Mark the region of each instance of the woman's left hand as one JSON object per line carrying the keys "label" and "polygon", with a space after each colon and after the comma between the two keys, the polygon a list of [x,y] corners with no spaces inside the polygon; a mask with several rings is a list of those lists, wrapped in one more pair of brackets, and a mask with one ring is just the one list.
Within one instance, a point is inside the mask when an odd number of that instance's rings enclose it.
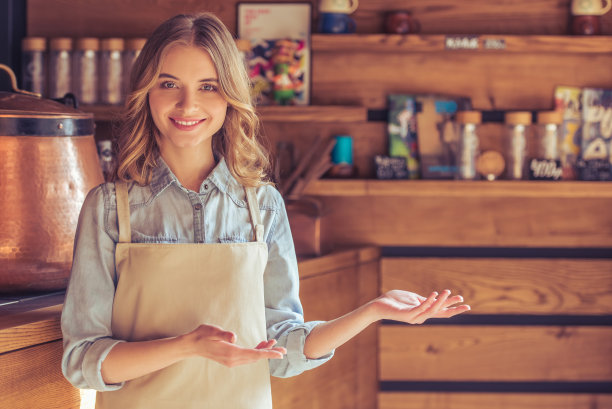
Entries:
{"label": "woman's left hand", "polygon": [[430,318],[449,318],[464,312],[470,310],[470,306],[465,304],[456,305],[463,302],[463,297],[456,295],[451,296],[451,290],[445,290],[440,293],[432,292],[427,298],[415,293],[399,290],[391,290],[376,299],[372,301],[374,308],[379,319],[386,319],[399,321],[412,324],[421,324]]}

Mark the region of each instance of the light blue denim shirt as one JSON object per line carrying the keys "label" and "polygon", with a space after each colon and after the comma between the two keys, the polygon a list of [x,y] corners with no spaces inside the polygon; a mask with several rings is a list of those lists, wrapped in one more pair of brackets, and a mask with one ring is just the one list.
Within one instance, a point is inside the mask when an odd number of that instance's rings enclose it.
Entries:
{"label": "light blue denim shirt", "polygon": [[[113,346],[122,341],[114,338],[111,329],[112,306],[117,280],[114,257],[118,234],[115,192],[113,183],[104,183],[89,192],[82,207],[76,234],[72,270],[61,318],[64,347],[62,370],[66,378],[76,387],[107,391],[119,389],[124,384],[105,384],[101,375],[101,364]],[[199,193],[189,190],[182,186],[160,157],[158,166],[154,169],[150,185],[142,187],[134,183],[129,183],[129,198],[131,217],[132,243],[233,243],[253,240],[253,232],[244,189],[231,174],[223,158],[201,186]],[[264,274],[265,308],[268,338],[277,340],[288,352],[283,360],[270,360],[270,371],[273,376],[288,377],[316,367],[330,359],[333,352],[319,359],[307,359],[303,352],[305,338],[320,321],[304,323],[301,303],[299,299],[299,280],[296,256],[283,199],[273,186],[265,185],[257,188],[257,197],[265,230],[264,239],[268,247],[268,259]]]}

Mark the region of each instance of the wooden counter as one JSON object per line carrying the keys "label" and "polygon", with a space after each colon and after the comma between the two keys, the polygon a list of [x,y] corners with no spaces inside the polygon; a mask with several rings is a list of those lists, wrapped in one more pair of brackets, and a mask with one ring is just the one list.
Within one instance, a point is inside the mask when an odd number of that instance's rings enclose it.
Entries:
{"label": "wooden counter", "polygon": [[[20,409],[53,408],[80,408],[80,393],[65,380],[61,373],[60,364],[62,349],[60,318],[63,296],[62,292],[36,297],[24,297],[11,303],[0,303],[0,392],[0,408]],[[376,328],[373,326],[338,350],[331,361],[320,367],[294,378],[284,379],[273,378],[272,386],[275,408],[304,408],[319,407],[342,408],[370,408],[375,405],[377,388],[376,373]],[[301,295],[306,320],[327,320],[343,314],[378,294],[378,274],[380,251],[375,247],[346,250],[338,250],[326,256],[299,260]]]}

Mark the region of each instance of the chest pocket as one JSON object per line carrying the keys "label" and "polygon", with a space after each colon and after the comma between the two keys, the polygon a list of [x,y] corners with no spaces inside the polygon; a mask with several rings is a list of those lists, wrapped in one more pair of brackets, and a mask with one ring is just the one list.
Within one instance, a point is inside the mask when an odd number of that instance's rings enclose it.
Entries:
{"label": "chest pocket", "polygon": [[162,234],[154,236],[147,235],[134,230],[132,230],[132,242],[135,243],[163,244],[166,243],[186,243],[186,240],[182,240],[176,237],[171,236]]}

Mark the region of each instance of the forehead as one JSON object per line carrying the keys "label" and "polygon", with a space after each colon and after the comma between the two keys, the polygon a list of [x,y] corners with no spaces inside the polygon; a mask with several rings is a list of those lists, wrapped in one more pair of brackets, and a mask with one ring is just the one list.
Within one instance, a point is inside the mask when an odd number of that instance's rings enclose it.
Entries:
{"label": "forehead", "polygon": [[198,80],[204,78],[217,78],[217,73],[213,62],[208,52],[202,48],[190,45],[176,44],[169,47],[166,52],[161,61],[161,73],[170,74],[176,77],[181,78],[188,79],[196,76]]}

